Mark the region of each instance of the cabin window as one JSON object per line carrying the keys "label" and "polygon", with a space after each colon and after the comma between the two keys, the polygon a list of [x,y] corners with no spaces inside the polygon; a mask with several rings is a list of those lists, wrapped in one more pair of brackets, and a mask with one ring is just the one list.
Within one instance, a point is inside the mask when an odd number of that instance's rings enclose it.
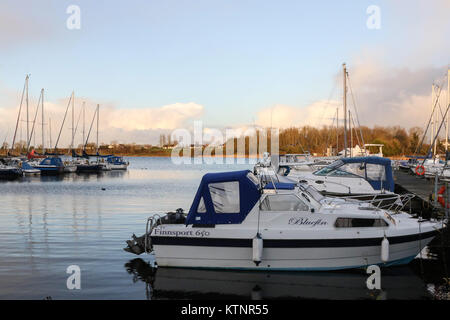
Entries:
{"label": "cabin window", "polygon": [[388,223],[384,220],[380,218],[373,219],[361,218],[337,218],[335,223],[335,227],[340,228],[362,227],[384,227],[388,226]]}
{"label": "cabin window", "polygon": [[260,209],[263,211],[309,211],[309,206],[304,203],[301,199],[294,195],[284,194],[279,194],[277,195],[270,195],[266,196],[264,200],[261,202]]}
{"label": "cabin window", "polygon": [[201,197],[197,210],[198,213],[204,213],[206,212],[206,208],[203,197]]}
{"label": "cabin window", "polygon": [[208,185],[215,212],[218,213],[240,213],[239,181],[233,181],[231,182],[211,183]]}
{"label": "cabin window", "polygon": [[367,164],[367,178],[368,180],[381,181],[386,180],[385,177],[385,168],[383,165],[373,164]]}
{"label": "cabin window", "polygon": [[338,168],[333,172],[332,172],[331,176],[354,176],[354,175],[365,178],[365,167],[364,163],[348,163]]}

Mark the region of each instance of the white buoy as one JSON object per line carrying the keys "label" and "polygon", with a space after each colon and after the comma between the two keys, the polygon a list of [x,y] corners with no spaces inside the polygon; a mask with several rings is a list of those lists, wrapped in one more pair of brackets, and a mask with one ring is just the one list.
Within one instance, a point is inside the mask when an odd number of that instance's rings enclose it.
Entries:
{"label": "white buoy", "polygon": [[259,233],[253,238],[252,242],[253,260],[256,265],[257,266],[258,266],[262,259],[263,247],[263,240],[260,235]]}
{"label": "white buoy", "polygon": [[381,246],[381,259],[383,262],[387,262],[389,259],[389,242],[387,238],[386,239],[386,235],[382,241]]}

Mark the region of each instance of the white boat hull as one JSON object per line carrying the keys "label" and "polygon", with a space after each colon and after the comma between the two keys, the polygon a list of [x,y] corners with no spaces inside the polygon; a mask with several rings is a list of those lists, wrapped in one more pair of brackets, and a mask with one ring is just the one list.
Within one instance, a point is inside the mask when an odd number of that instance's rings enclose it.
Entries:
{"label": "white boat hull", "polygon": [[128,164],[109,164],[111,170],[127,170]]}
{"label": "white boat hull", "polygon": [[[161,245],[165,240],[168,244],[174,240],[152,238],[155,255],[159,267],[216,268],[224,269],[297,271],[334,270],[366,267],[373,264],[386,266],[407,264],[435,237],[436,233],[436,232],[427,233],[390,238],[391,243],[389,251],[389,258],[387,262],[381,261],[381,246],[382,238],[350,239],[330,239],[326,241],[310,239],[272,240],[263,240],[263,247],[262,262],[257,265],[252,261],[252,254],[251,239],[213,239],[207,239],[193,240],[189,238],[182,239],[177,245]],[[205,245],[188,245],[195,242],[203,243]],[[216,245],[208,246],[208,241]],[[346,246],[338,247],[339,242]],[[354,246],[360,243],[369,245]],[[413,241],[407,241],[408,237]],[[227,247],[227,243],[233,245]]]}

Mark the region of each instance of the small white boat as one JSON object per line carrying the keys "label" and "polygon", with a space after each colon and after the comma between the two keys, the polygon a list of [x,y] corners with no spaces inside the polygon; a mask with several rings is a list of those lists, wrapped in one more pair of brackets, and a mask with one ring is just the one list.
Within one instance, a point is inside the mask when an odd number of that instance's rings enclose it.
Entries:
{"label": "small white boat", "polygon": [[[181,212],[169,214],[163,218],[152,217],[143,241],[146,252],[153,251],[159,267],[180,267],[288,271],[331,270],[366,267],[373,264],[386,266],[407,264],[435,237],[447,221],[419,220],[404,212],[382,209],[361,201],[323,197],[314,187],[291,183],[270,183],[265,185],[249,170],[223,173],[208,173],[203,178],[186,218]],[[134,243],[127,242],[131,249]]]}
{"label": "small white boat", "polygon": [[374,195],[385,195],[391,198],[394,194],[394,189],[395,185],[392,172],[391,160],[386,158],[371,156],[365,157],[342,158],[321,169],[314,172],[299,172],[282,170],[281,172],[288,178],[297,182],[307,183],[315,188],[325,195],[336,196],[368,196],[367,200]]}

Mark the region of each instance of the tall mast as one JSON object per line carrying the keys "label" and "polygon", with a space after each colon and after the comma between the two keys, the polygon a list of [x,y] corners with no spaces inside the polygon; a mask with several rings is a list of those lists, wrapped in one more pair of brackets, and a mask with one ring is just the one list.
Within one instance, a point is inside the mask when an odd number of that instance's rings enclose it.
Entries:
{"label": "tall mast", "polygon": [[[448,80],[447,97],[447,108],[450,104],[450,68],[448,68]],[[448,144],[449,126],[449,113],[447,113],[447,117],[446,136],[446,152],[448,149]]]}
{"label": "tall mast", "polygon": [[43,87],[41,92],[42,96],[41,108],[42,122],[42,152],[44,155],[45,151],[45,147],[44,132],[45,131],[44,128],[44,90]]}
{"label": "tall mast", "polygon": [[431,147],[433,143],[434,131],[434,115],[433,111],[434,99],[434,84],[432,84],[431,101],[431,126],[430,131],[431,129],[430,138],[430,147]]}
{"label": "tall mast", "polygon": [[347,157],[347,93],[346,76],[347,72],[346,69],[346,65],[344,62],[343,67],[343,98],[344,118],[344,157]]}
{"label": "tall mast", "polygon": [[97,149],[97,155],[99,150],[99,144],[98,146],[99,140],[98,142],[99,132],[99,104],[97,104],[97,135],[96,139]]}
{"label": "tall mast", "polygon": [[83,143],[84,145],[85,137],[85,102],[83,102]]}
{"label": "tall mast", "polygon": [[74,144],[74,90],[72,93],[72,134],[71,149],[72,151]]}
{"label": "tall mast", "polygon": [[[10,150],[13,150],[14,148],[17,132],[20,120],[22,106],[25,92],[26,88],[27,80],[29,77],[29,75],[27,75],[25,80],[24,87],[22,93],[21,100],[20,104],[19,109],[17,120],[14,134],[12,144]],[[21,127],[22,129],[22,126]]]}
{"label": "tall mast", "polygon": [[27,144],[28,146],[30,142],[29,127],[29,105],[28,82],[29,77],[27,75],[26,82],[26,113],[27,131]]}

